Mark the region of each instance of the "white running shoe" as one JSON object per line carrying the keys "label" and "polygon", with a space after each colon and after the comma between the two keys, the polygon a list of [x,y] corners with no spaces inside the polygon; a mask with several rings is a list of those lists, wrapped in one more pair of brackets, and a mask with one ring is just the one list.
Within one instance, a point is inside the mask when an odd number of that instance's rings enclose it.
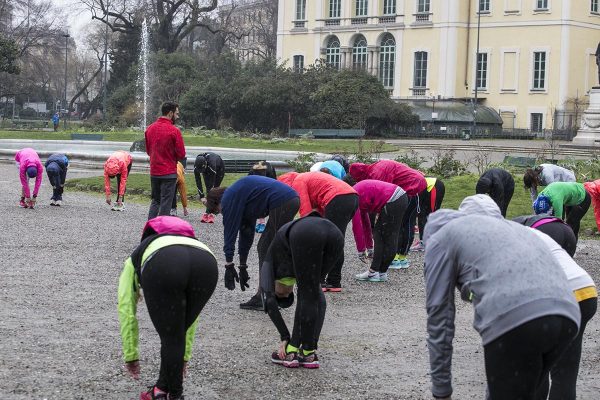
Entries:
{"label": "white running shoe", "polygon": [[172,208],[170,211],[170,216],[177,216],[177,210],[176,208]]}
{"label": "white running shoe", "polygon": [[54,205],[57,206],[61,206],[62,201],[60,200],[56,200]]}
{"label": "white running shoe", "polygon": [[388,274],[387,272],[385,273],[379,273],[379,282],[387,282],[388,280]]}
{"label": "white running shoe", "polygon": [[385,274],[385,280],[381,280],[380,273],[378,272],[372,272],[368,270],[360,274],[355,275],[355,278],[360,281],[378,282],[382,282],[386,280],[387,280],[387,274]]}
{"label": "white running shoe", "polygon": [[56,201],[53,199],[51,199],[50,205],[52,206],[56,206]]}

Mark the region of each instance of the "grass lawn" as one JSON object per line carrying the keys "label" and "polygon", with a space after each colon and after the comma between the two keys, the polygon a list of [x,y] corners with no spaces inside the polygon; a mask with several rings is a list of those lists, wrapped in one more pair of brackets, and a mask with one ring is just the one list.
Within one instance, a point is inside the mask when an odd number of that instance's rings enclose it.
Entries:
{"label": "grass lawn", "polygon": [[[478,175],[465,175],[444,180],[446,191],[443,203],[444,208],[457,209],[461,201],[466,197],[474,193]],[[532,214],[530,195],[523,187],[518,184],[508,209],[508,218]],[[147,202],[150,195],[150,180],[148,174],[131,174],[127,183],[127,193],[135,195],[132,200]],[[76,190],[103,193],[103,176],[86,178],[68,179],[66,185],[69,190]],[[199,206],[193,173],[186,173],[186,181],[189,198],[192,202],[192,206]],[[596,225],[592,206],[581,223],[580,236],[586,237],[585,232],[589,227],[595,233]],[[247,174],[226,174],[222,186],[228,186]],[[116,190],[116,182],[112,179],[113,194]],[[516,183],[521,180],[515,179]]]}
{"label": "grass lawn", "polygon": [[[208,135],[195,135],[183,130],[184,143],[188,146],[198,146],[255,149],[288,150],[297,151],[331,153],[358,153],[360,146],[365,151],[370,151],[376,148],[380,151],[396,151],[398,147],[388,144],[381,144],[376,140],[363,140],[362,143],[354,139],[289,139],[284,142],[242,137],[238,137],[228,133]],[[29,131],[16,131],[0,130],[0,139],[25,139],[48,140],[71,140],[71,133],[99,133],[104,135],[104,141],[130,142],[143,139],[143,133],[135,131],[96,132],[66,131],[51,132]]]}

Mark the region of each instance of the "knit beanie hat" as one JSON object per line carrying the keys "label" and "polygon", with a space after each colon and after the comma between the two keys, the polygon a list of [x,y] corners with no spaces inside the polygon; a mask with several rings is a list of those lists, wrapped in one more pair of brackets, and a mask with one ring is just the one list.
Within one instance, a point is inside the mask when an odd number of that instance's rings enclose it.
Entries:
{"label": "knit beanie hat", "polygon": [[26,173],[29,178],[33,178],[37,176],[37,168],[33,166],[31,166],[27,168]]}

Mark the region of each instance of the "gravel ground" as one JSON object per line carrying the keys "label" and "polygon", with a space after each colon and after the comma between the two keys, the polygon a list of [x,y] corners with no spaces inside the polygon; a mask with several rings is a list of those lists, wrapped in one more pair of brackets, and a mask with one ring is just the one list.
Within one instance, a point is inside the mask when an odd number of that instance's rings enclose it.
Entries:
{"label": "gravel ground", "polygon": [[[14,399],[137,399],[140,391],[154,382],[159,366],[159,342],[143,303],[139,309],[142,375],[138,383],[122,374],[119,330],[116,309],[117,284],[123,261],[135,247],[147,213],[146,204],[128,204],[124,213],[111,212],[100,197],[66,192],[63,208],[48,206],[49,186],[45,178],[36,210],[18,209],[19,182],[14,166],[0,165],[0,212],[4,215],[0,231],[2,265],[0,285],[0,377],[3,397]],[[391,271],[391,280],[384,284],[357,283],[351,277],[364,269],[356,258],[351,233],[346,242],[347,262],[344,269],[344,293],[328,295],[328,312],[320,343],[321,370],[290,370],[270,364],[269,355],[279,345],[277,332],[264,313],[240,310],[237,304],[248,299],[250,294],[224,289],[221,278],[214,295],[202,313],[194,354],[184,386],[188,399],[273,399],[312,398],[345,399],[430,399],[430,389],[426,343],[422,254],[411,256],[414,265],[406,271]],[[454,399],[482,399],[485,391],[481,340],[472,327],[472,307],[459,302],[454,357]],[[580,399],[597,399],[600,395],[600,317],[588,324],[578,388]],[[199,224],[200,210],[194,209],[190,219],[203,242],[210,246],[222,264],[222,226],[220,217],[214,225]],[[582,241],[576,258],[600,283],[600,241]],[[253,273],[251,288],[256,289],[257,261],[255,251],[248,261]],[[293,313],[287,310],[285,316],[291,321]]]}

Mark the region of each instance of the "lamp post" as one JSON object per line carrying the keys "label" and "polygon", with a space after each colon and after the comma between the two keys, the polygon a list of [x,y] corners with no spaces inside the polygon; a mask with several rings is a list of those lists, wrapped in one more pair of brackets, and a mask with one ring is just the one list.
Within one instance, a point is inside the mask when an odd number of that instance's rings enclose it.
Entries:
{"label": "lamp post", "polygon": [[478,78],[479,64],[480,42],[480,33],[481,11],[481,0],[478,3],[477,35],[476,54],[475,84],[474,90],[475,88],[473,107],[473,129],[472,136],[475,135],[477,110],[476,109],[478,98],[478,83],[479,85]]}
{"label": "lamp post", "polygon": [[104,58],[103,89],[103,119],[106,120],[107,114],[107,75],[108,53],[108,17],[109,1],[107,1],[106,8],[106,19],[105,30],[104,55],[103,60]]}
{"label": "lamp post", "polygon": [[64,103],[63,107],[67,107],[66,110],[66,115],[64,118],[64,128],[66,131],[67,127],[67,118],[69,114],[68,106],[67,101],[67,70],[68,48],[68,38],[71,36],[67,33],[66,33],[61,36],[65,37],[65,62],[64,83]]}

